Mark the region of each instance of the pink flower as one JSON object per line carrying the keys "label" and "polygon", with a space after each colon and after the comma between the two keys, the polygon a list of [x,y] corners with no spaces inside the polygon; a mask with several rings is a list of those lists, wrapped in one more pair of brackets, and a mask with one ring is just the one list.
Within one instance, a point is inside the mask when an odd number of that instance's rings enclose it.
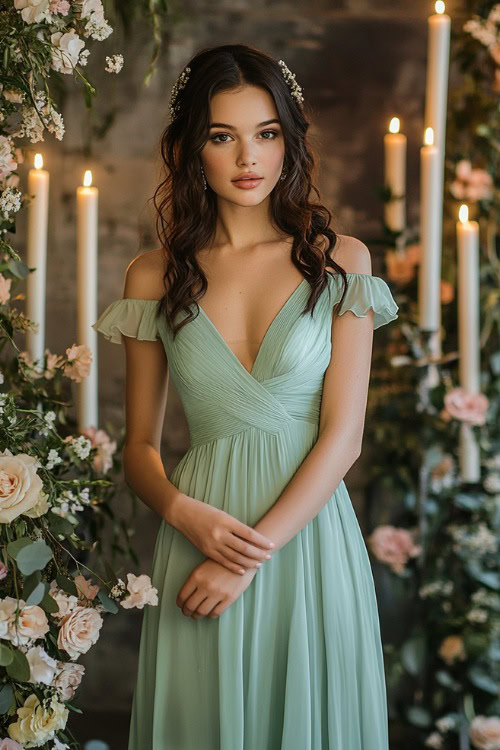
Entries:
{"label": "pink flower", "polygon": [[58,647],[68,653],[71,660],[76,660],[82,653],[86,653],[99,638],[99,632],[103,623],[103,619],[97,610],[90,607],[85,607],[77,605],[69,614],[65,616],[61,622],[57,642]]}
{"label": "pink flower", "polygon": [[441,290],[440,288],[441,296],[441,300],[442,304],[449,304],[454,298],[454,289],[453,285],[449,282],[445,280],[441,280]]}
{"label": "pink flower", "polygon": [[10,298],[10,294],[11,280],[4,277],[2,273],[0,273],[0,304],[6,304]]}
{"label": "pink flower", "polygon": [[83,575],[80,574],[74,578],[75,584],[79,592],[79,598],[80,602],[85,602],[86,599],[93,600],[97,594],[100,588],[98,585],[93,585],[89,579],[85,579]]}
{"label": "pink flower", "polygon": [[463,660],[466,658],[463,640],[459,635],[451,635],[444,639],[439,649],[439,656],[450,666],[458,659]]}
{"label": "pink flower", "polygon": [[71,700],[73,698],[85,672],[85,667],[80,664],[69,662],[58,661],[58,665],[61,670],[54,679],[52,684],[58,691],[63,701]]}
{"label": "pink flower", "polygon": [[74,345],[70,348],[65,349],[68,358],[68,362],[65,367],[64,372],[65,375],[76,382],[82,382],[83,379],[89,375],[92,359],[91,350],[85,345]]}
{"label": "pink flower", "polygon": [[46,368],[43,376],[47,379],[51,379],[55,376],[57,368],[62,366],[64,359],[61,355],[54,354],[50,352],[48,348],[45,349],[46,359]]}
{"label": "pink flower", "polygon": [[109,435],[103,430],[92,426],[82,430],[82,434],[90,440],[91,444],[91,448],[97,448],[97,452],[94,458],[93,466],[97,472],[105,474],[113,466],[112,457],[116,450],[117,445],[116,441],[111,441]]}
{"label": "pink flower", "polygon": [[157,589],[151,585],[151,579],[145,574],[136,577],[133,573],[127,573],[127,589],[130,595],[120,602],[123,608],[130,608],[135,607],[142,609],[145,604],[158,605]]}
{"label": "pink flower", "polygon": [[70,7],[68,0],[50,0],[49,7],[49,12],[52,14],[59,14],[64,16],[68,15]]}
{"label": "pink flower", "polygon": [[10,738],[0,739],[0,750],[23,750],[23,746],[18,743]]}
{"label": "pink flower", "polygon": [[493,181],[491,175],[485,170],[481,168],[472,168],[470,160],[462,159],[456,164],[456,178],[450,185],[450,191],[456,199],[476,202],[481,199],[491,199],[493,192]]}
{"label": "pink flower", "polygon": [[486,415],[489,405],[489,400],[483,393],[469,393],[460,387],[456,387],[447,392],[444,398],[444,403],[445,407],[441,415],[445,419],[451,417],[473,425],[484,425],[486,420]]}
{"label": "pink flower", "polygon": [[471,740],[475,748],[479,750],[498,750],[500,747],[500,717],[496,716],[489,717],[481,715],[476,715],[472,721],[469,728],[469,732]]}
{"label": "pink flower", "polygon": [[408,252],[408,248],[401,252],[393,250],[388,250],[385,255],[385,259],[388,279],[399,284],[407,284],[415,277],[416,254],[412,251]]}
{"label": "pink flower", "polygon": [[8,569],[3,562],[0,562],[0,580],[2,580],[6,577],[8,573]]}
{"label": "pink flower", "polygon": [[367,540],[371,550],[375,557],[382,562],[390,566],[393,571],[399,574],[403,572],[405,565],[409,558],[417,556],[421,553],[421,547],[415,544],[411,535],[408,530],[388,525],[384,525],[376,528]]}

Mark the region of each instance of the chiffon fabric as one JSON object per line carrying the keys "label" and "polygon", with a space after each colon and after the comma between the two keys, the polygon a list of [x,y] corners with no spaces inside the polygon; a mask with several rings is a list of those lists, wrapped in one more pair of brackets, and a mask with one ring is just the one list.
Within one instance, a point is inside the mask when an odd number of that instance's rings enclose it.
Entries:
{"label": "chiffon fabric", "polygon": [[[144,608],[136,683],[133,698],[128,750],[388,750],[388,723],[384,666],[376,595],[368,552],[343,479],[320,513],[260,567],[247,590],[217,618],[192,619],[176,606],[176,596],[191,572],[206,557],[172,526],[162,520],[156,539],[151,578],[158,591],[159,605]],[[155,317],[157,301],[131,298],[113,301],[92,326],[113,342],[121,343],[123,336],[163,342],[172,379],[184,406],[191,444],[168,478],[183,493],[221,509],[252,527],[272,507],[317,440],[324,373],[330,362],[333,306],[340,301],[343,288],[340,274],[331,274],[312,314],[301,315],[312,287],[304,278],[279,311],[267,331],[250,373],[240,362],[201,307],[198,316],[183,327],[174,340],[164,319]],[[376,276],[348,272],[349,288],[339,314],[350,312],[362,318],[373,308],[375,329],[395,319],[399,309],[384,279]]]}

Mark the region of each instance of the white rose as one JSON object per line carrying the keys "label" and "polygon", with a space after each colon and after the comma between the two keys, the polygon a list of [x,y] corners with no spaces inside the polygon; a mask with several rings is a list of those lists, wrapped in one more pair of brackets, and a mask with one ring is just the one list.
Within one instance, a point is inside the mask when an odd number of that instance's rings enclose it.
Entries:
{"label": "white rose", "polygon": [[78,60],[81,51],[86,44],[76,33],[74,28],[67,32],[56,32],[52,34],[50,38],[53,45],[51,65],[53,69],[59,72],[67,74],[71,74]]}
{"label": "white rose", "polygon": [[16,161],[13,157],[12,148],[12,144],[8,137],[0,134],[0,179],[10,176],[10,174],[16,170],[18,165]]}
{"label": "white rose", "polygon": [[157,589],[151,585],[151,579],[145,574],[136,577],[133,573],[127,573],[127,580],[128,578],[127,589],[130,595],[120,602],[123,608],[130,608],[135,607],[142,609],[145,604],[158,605]]}
{"label": "white rose", "polygon": [[76,689],[80,684],[85,672],[85,665],[59,661],[58,664],[62,670],[58,673],[53,681],[52,686],[58,690],[63,701],[71,700],[74,696]]}
{"label": "white rose", "polygon": [[26,656],[30,666],[30,677],[28,681],[32,683],[43,683],[49,685],[51,684],[58,667],[57,661],[48,655],[42,646],[34,646],[27,651]]}
{"label": "white rose", "polygon": [[81,15],[81,18],[87,18],[94,14],[94,20],[98,20],[100,21],[104,20],[104,11],[103,6],[101,0],[83,0]]}
{"label": "white rose", "polygon": [[21,15],[24,21],[29,24],[37,23],[50,16],[48,9],[49,7],[49,0],[14,0],[14,5],[15,9],[21,10]]}
{"label": "white rose", "polygon": [[72,660],[76,659],[82,653],[86,653],[90,648],[99,638],[99,632],[103,622],[101,615],[95,609],[81,606],[77,606],[74,610],[61,621],[57,644],[59,648],[67,652]]}
{"label": "white rose", "polygon": [[40,703],[36,695],[32,694],[26,699],[24,706],[17,708],[18,720],[7,727],[10,737],[27,748],[37,747],[54,737],[55,732],[65,728],[69,712],[67,708],[53,697],[48,707],[44,708]]}
{"label": "white rose", "polygon": [[36,506],[39,501],[39,495],[43,485],[41,478],[37,475],[36,470],[41,466],[37,458],[23,453],[14,456],[7,448],[0,456],[0,523],[9,523],[22,514]]}

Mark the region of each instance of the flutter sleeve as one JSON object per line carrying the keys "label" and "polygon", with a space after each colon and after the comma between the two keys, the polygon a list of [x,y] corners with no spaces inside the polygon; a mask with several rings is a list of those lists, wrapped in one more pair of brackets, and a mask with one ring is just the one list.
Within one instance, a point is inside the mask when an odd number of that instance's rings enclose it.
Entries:
{"label": "flutter sleeve", "polygon": [[[381,277],[360,273],[347,273],[348,288],[341,307],[337,313],[341,315],[350,310],[358,317],[366,317],[368,311],[371,307],[374,312],[374,329],[390,322],[397,318],[399,308],[393,297],[387,284]],[[335,305],[340,301],[343,290],[343,282],[339,278],[338,289],[338,294]]]}
{"label": "flutter sleeve", "polygon": [[158,301],[154,300],[130,298],[124,298],[112,302],[103,312],[92,326],[94,330],[100,332],[113,343],[121,344],[123,340],[123,335],[139,339],[153,341],[159,336],[157,320],[155,316]]}

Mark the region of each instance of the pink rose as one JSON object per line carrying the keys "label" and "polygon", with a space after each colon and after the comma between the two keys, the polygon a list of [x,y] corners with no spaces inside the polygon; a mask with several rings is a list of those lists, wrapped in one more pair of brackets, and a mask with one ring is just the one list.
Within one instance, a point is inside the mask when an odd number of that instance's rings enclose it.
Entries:
{"label": "pink rose", "polygon": [[3,562],[0,561],[0,580],[2,580],[6,577],[8,573],[8,569]]}
{"label": "pink rose", "polygon": [[61,670],[54,679],[52,684],[58,691],[63,701],[71,700],[74,697],[76,690],[80,684],[85,672],[85,667],[82,665],[69,662],[58,662],[58,666],[62,669]]}
{"label": "pink rose", "polygon": [[415,544],[411,535],[408,530],[388,525],[384,525],[376,528],[372,534],[368,538],[368,542],[371,550],[375,557],[382,562],[390,566],[393,571],[399,574],[403,572],[405,565],[409,558],[419,555],[421,551],[421,547]]}
{"label": "pink rose", "polygon": [[459,387],[457,387],[450,390],[445,396],[444,401],[445,411],[449,416],[472,425],[484,425],[486,420],[486,415],[489,405],[489,400],[483,393],[469,393]]}
{"label": "pink rose", "polygon": [[469,732],[472,743],[479,750],[499,750],[500,746],[500,718],[496,716],[487,717],[482,715],[477,715],[472,721],[469,728]]}
{"label": "pink rose", "polygon": [[93,600],[97,594],[100,588],[98,585],[93,585],[89,579],[85,579],[83,575],[80,574],[74,578],[75,585],[76,585],[79,592],[79,600],[85,603],[85,599]]}
{"label": "pink rose", "polygon": [[68,359],[64,369],[64,375],[78,383],[88,376],[92,360],[92,355],[90,349],[85,345],[74,345],[70,348],[66,348],[66,352]]}
{"label": "pink rose", "polygon": [[0,750],[23,750],[23,746],[18,743],[10,738],[0,739]]}
{"label": "pink rose", "polygon": [[450,185],[450,190],[454,197],[459,200],[467,200],[471,202],[475,202],[481,199],[492,199],[493,181],[491,175],[485,170],[481,168],[472,168],[470,160],[462,159],[457,162],[456,167],[456,178]]}
{"label": "pink rose", "polygon": [[87,652],[90,648],[99,638],[99,632],[103,622],[101,615],[94,608],[78,606],[61,621],[57,644],[59,648],[67,652],[73,661],[81,654]]}
{"label": "pink rose", "polygon": [[452,665],[457,659],[464,660],[465,656],[464,644],[462,638],[456,635],[451,635],[444,639],[439,649],[439,655],[448,665]]}

